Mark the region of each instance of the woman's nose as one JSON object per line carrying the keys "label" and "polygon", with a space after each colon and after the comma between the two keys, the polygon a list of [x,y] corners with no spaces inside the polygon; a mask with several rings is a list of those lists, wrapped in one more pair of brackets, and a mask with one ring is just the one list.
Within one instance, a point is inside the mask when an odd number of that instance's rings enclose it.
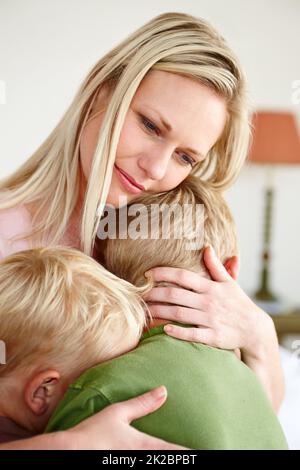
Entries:
{"label": "woman's nose", "polygon": [[146,173],[149,178],[153,180],[158,181],[164,178],[167,172],[171,155],[170,150],[169,152],[165,151],[165,152],[160,151],[156,152],[149,152],[145,154],[139,158],[138,164]]}

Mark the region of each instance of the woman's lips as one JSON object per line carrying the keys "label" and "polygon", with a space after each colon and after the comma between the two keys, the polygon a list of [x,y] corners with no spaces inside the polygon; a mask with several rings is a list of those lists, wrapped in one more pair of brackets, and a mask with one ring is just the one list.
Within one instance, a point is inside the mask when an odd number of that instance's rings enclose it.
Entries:
{"label": "woman's lips", "polygon": [[137,183],[134,179],[125,172],[122,170],[115,164],[114,166],[116,170],[116,172],[119,178],[127,190],[132,193],[137,194],[143,191],[145,191],[145,188],[141,185]]}

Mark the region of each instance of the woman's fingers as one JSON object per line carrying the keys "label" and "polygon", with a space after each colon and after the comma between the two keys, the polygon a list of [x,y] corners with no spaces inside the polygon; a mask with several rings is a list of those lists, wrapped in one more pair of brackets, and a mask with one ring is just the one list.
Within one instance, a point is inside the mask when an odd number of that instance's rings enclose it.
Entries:
{"label": "woman's fingers", "polygon": [[153,305],[148,305],[150,311],[153,317],[154,318],[165,319],[187,324],[194,325],[211,326],[211,316],[201,311],[190,308],[183,307],[179,306],[170,306],[158,304]]}
{"label": "woman's fingers", "polygon": [[192,290],[196,292],[203,292],[207,291],[210,286],[212,281],[201,276],[197,273],[184,269],[180,268],[164,267],[155,267],[145,273],[145,275],[150,275],[154,281],[159,282],[163,281],[173,283],[178,285],[186,289]]}
{"label": "woman's fingers", "polygon": [[185,341],[201,343],[216,347],[218,347],[214,336],[214,332],[212,329],[204,327],[192,328],[186,328],[175,325],[165,325],[164,330],[168,335],[178,339],[185,340]]}
{"label": "woman's fingers", "polygon": [[140,418],[149,414],[161,407],[166,400],[167,396],[167,389],[163,386],[154,389],[141,395],[115,405],[119,409],[121,418],[128,423],[136,419]]}
{"label": "woman's fingers", "polygon": [[207,292],[214,280],[221,282],[230,280],[237,275],[238,267],[238,259],[236,256],[236,262],[234,265],[234,272],[232,277],[227,271],[225,267],[216,255],[212,247],[210,245],[204,249],[203,260],[212,280],[202,277],[197,273],[182,268],[158,267],[153,268],[145,273],[145,275],[151,275],[154,281],[159,282],[163,281],[167,282],[174,283],[186,289],[192,290],[198,293]]}
{"label": "woman's fingers", "polygon": [[141,432],[130,425],[131,421],[147,415],[155,411],[162,406],[167,397],[167,391],[165,387],[161,386],[131,399],[110,405],[109,406],[64,432],[64,438],[71,449],[100,450],[125,450],[135,449],[144,450],[149,449],[168,450],[180,450],[185,448],[156,438]]}
{"label": "woman's fingers", "polygon": [[208,271],[209,271],[211,278],[215,281],[220,281],[218,282],[226,281],[231,279],[231,277],[222,263],[216,255],[212,247],[210,246],[209,246],[205,248],[203,255],[203,260]]}
{"label": "woman's fingers", "polygon": [[[154,389],[141,395],[120,403],[111,406],[112,413],[116,411],[112,407],[117,408],[120,417],[128,426],[134,420],[150,414],[160,408],[167,398],[167,389],[163,386]],[[135,428],[130,427],[127,432],[128,438],[130,437],[132,448],[144,450],[186,450],[187,448],[174,444],[169,443],[165,441],[148,435],[134,429]],[[125,448],[130,448],[129,446]]]}
{"label": "woman's fingers", "polygon": [[174,304],[192,308],[197,309],[201,309],[201,298],[199,294],[180,288],[173,287],[167,286],[169,287],[154,287],[142,297],[147,302],[162,302]]}

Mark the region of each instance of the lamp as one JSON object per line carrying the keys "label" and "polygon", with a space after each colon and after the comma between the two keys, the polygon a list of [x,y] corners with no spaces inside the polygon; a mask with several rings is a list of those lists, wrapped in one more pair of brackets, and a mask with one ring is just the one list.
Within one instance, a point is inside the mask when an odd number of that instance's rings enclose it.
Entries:
{"label": "lamp", "polygon": [[265,196],[264,230],[261,273],[260,280],[260,286],[253,296],[257,301],[262,304],[269,313],[278,313],[279,305],[278,298],[272,291],[270,287],[270,278],[269,274],[272,213],[274,194],[274,186],[272,177],[274,170],[274,165],[293,165],[300,164],[300,139],[294,115],[290,112],[258,111],[252,115],[253,135],[253,139],[249,154],[250,162],[256,164],[264,164],[268,170],[268,175],[269,179],[266,185]]}

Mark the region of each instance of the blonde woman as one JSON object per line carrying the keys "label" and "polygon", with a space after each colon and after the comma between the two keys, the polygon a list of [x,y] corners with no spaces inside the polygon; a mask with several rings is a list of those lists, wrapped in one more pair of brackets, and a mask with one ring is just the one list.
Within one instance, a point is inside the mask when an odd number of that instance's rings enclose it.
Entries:
{"label": "blonde woman", "polygon": [[[40,245],[47,246],[58,243],[80,249],[93,257],[97,228],[106,203],[119,207],[144,193],[161,193],[174,188],[190,174],[194,174],[214,188],[223,191],[235,181],[247,155],[250,134],[245,77],[237,59],[224,39],[212,26],[202,19],[185,14],[172,12],[160,15],[144,25],[105,55],[91,70],[62,119],[38,150],[13,174],[1,183],[0,222],[0,249],[3,257],[15,251]],[[271,319],[252,302],[231,278],[211,250],[206,249],[204,259],[212,280],[205,279],[187,270],[157,267],[152,272],[156,281],[174,282],[181,285],[179,308],[176,293],[170,303],[169,291],[156,287],[149,295],[149,301],[158,303],[150,309],[154,317],[170,320],[183,320],[195,328],[174,328],[170,334],[181,339],[197,341],[229,349],[240,348],[244,362],[252,368],[268,387],[274,408],[278,409],[283,397],[283,382],[275,330]],[[118,404],[118,408],[111,411],[109,425],[101,413],[84,427],[76,436],[80,446],[109,446],[106,448],[146,448],[152,444],[150,438],[129,434],[129,417],[135,419],[137,411],[135,401],[128,412],[128,403]],[[42,437],[27,445],[50,448],[56,445],[54,436],[54,444]],[[204,330],[201,326],[211,315],[214,327]],[[151,406],[145,406],[144,414],[151,412]],[[106,439],[101,443],[101,429]],[[88,442],[83,434],[89,432]],[[164,302],[175,304],[166,306]]]}

